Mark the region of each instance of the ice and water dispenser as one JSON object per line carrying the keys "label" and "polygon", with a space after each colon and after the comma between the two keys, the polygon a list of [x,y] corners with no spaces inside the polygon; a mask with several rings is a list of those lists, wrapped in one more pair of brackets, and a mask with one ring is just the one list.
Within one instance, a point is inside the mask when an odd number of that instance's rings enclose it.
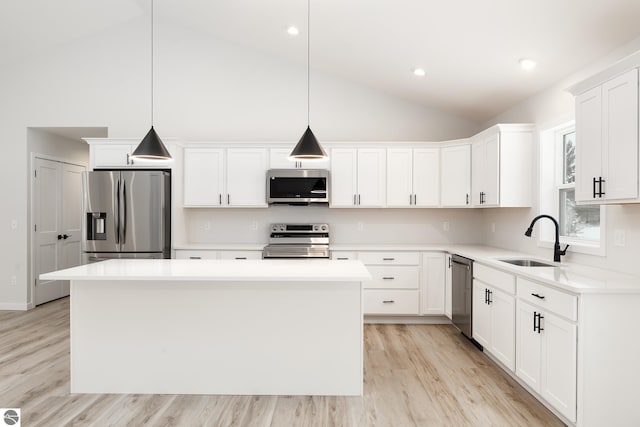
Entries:
{"label": "ice and water dispenser", "polygon": [[106,212],[86,212],[87,218],[87,240],[106,240]]}

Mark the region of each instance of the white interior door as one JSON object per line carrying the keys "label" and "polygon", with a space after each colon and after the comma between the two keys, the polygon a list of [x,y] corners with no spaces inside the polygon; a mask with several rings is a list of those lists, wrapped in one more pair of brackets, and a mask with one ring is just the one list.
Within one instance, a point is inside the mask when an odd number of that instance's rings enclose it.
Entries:
{"label": "white interior door", "polygon": [[81,264],[81,174],[83,167],[40,158],[36,158],[34,165],[34,194],[33,198],[34,238],[34,267],[35,281],[34,300],[36,305],[69,295],[69,288],[68,281],[42,281],[38,278],[40,274]]}

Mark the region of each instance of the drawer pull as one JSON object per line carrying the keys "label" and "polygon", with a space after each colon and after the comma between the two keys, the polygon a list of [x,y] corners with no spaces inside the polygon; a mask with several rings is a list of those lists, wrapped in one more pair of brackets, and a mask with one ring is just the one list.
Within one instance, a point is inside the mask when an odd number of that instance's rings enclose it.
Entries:
{"label": "drawer pull", "polygon": [[248,258],[246,257],[235,257],[236,260],[245,260]]}
{"label": "drawer pull", "polygon": [[189,259],[201,259],[201,257],[199,256],[190,256]]}
{"label": "drawer pull", "polygon": [[394,277],[384,277],[381,279],[386,280],[393,280],[396,278]]}
{"label": "drawer pull", "polygon": [[348,260],[348,257],[338,257],[337,260]]}
{"label": "drawer pull", "polygon": [[536,293],[531,293],[531,295],[537,298],[544,300],[545,298],[545,296],[542,296]]}
{"label": "drawer pull", "polygon": [[393,261],[396,259],[394,258],[383,258],[383,261]]}
{"label": "drawer pull", "polygon": [[386,304],[391,304],[396,302],[393,300],[383,300],[383,303]]}

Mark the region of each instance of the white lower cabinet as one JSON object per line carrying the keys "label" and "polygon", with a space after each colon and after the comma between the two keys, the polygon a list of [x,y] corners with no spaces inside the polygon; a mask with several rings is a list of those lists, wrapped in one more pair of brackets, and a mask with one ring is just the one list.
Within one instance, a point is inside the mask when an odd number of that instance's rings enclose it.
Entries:
{"label": "white lower cabinet", "polygon": [[451,259],[452,255],[448,253],[445,256],[445,289],[444,293],[445,297],[445,303],[444,312],[446,316],[450,319],[452,319],[452,276]]}
{"label": "white lower cabinet", "polygon": [[[560,316],[572,316],[572,310],[555,313],[551,312],[547,307],[562,305],[555,303],[559,300],[554,295],[564,299],[577,299],[577,297],[548,288],[547,292],[546,286],[518,278],[517,324],[517,344],[516,375],[570,421],[576,422],[577,372],[577,325],[574,321]],[[534,293],[541,304],[535,305],[529,301]],[[530,292],[529,285],[533,283],[537,286],[534,292]]]}
{"label": "white lower cabinet", "polygon": [[473,321],[473,338],[506,367],[512,371],[515,369],[515,276],[478,264],[474,268],[472,315]]}
{"label": "white lower cabinet", "polygon": [[206,249],[202,250],[175,250],[175,259],[211,259],[230,260],[237,259],[235,260],[262,259],[262,252],[255,250],[211,250]]}
{"label": "white lower cabinet", "polygon": [[419,290],[379,289],[364,289],[364,315],[417,315],[419,311]]}
{"label": "white lower cabinet", "polygon": [[422,256],[421,308],[420,313],[424,315],[440,315],[445,314],[445,257],[444,253],[438,252],[424,252]]}

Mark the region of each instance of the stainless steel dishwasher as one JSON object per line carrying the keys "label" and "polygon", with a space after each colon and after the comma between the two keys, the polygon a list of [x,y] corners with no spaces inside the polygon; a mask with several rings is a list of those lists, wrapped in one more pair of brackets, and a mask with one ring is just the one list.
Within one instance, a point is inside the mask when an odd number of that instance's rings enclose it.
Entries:
{"label": "stainless steel dishwasher", "polygon": [[452,279],[452,319],[453,323],[467,338],[472,339],[472,296],[473,260],[454,254],[451,257]]}

